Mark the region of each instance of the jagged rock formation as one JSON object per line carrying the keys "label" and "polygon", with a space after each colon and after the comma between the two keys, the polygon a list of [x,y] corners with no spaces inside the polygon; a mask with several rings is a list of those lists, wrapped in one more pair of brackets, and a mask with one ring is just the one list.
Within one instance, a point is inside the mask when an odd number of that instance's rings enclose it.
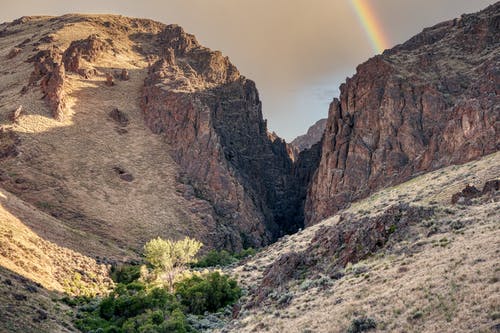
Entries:
{"label": "jagged rock formation", "polygon": [[262,117],[261,103],[254,83],[240,75],[237,69],[219,52],[214,52],[199,45],[194,36],[187,34],[178,26],[167,26],[158,36],[158,47],[165,51],[150,68],[145,83],[142,102],[146,123],[154,132],[164,135],[173,148],[174,158],[182,167],[188,180],[186,186],[193,188],[197,196],[210,202],[213,207],[213,218],[227,230],[220,234],[226,238],[222,242],[228,247],[259,246],[267,243],[283,232],[296,230],[301,222],[293,218],[301,208],[297,195],[288,189],[296,188],[296,181],[293,175],[293,163],[284,140],[268,134],[266,123]]}
{"label": "jagged rock formation", "polygon": [[297,137],[289,143],[291,146],[296,147],[300,151],[311,148],[312,146],[320,141],[326,128],[327,118],[319,120],[308,129],[306,134]]}
{"label": "jagged rock formation", "polygon": [[58,120],[63,120],[65,113],[65,68],[61,61],[62,59],[59,48],[53,47],[46,50],[39,51],[36,55],[27,60],[34,63],[34,69],[30,77],[29,84],[34,86],[40,79],[40,86],[49,107],[54,118]]}
{"label": "jagged rock formation", "polygon": [[103,40],[97,35],[94,34],[85,39],[73,41],[63,55],[63,62],[66,70],[78,73],[82,70],[81,65],[82,59],[83,59],[90,63],[94,62],[106,52],[110,49],[108,42]]}
{"label": "jagged rock formation", "polygon": [[55,64],[53,70],[42,79],[41,84],[41,88],[44,93],[50,109],[52,110],[53,117],[58,120],[62,120],[64,116],[65,110],[65,100],[64,102],[65,92],[64,88],[65,82],[65,67],[61,64]]}
{"label": "jagged rock formation", "polygon": [[334,279],[341,278],[339,274],[348,263],[354,264],[383,248],[390,241],[395,243],[409,236],[410,227],[416,225],[425,219],[429,219],[434,213],[432,208],[410,206],[406,204],[399,204],[387,208],[382,214],[372,217],[357,218],[353,216],[340,216],[338,223],[333,226],[322,227],[317,230],[309,245],[304,251],[288,253],[279,258],[264,271],[259,296],[261,300],[270,292],[292,279],[297,279],[306,270],[320,270],[322,274],[329,276]]}
{"label": "jagged rock formation", "polygon": [[447,21],[425,30],[408,41],[371,59],[358,67],[356,74],[340,87],[341,96],[331,104],[322,149],[322,158],[308,194],[306,205],[307,224],[311,224],[331,215],[351,202],[385,186],[399,183],[416,174],[452,164],[463,163],[500,149],[499,127],[500,101],[498,94],[500,59],[500,2],[476,14],[465,15],[458,19]]}
{"label": "jagged rock formation", "polygon": [[[2,186],[69,225],[74,225],[122,247],[115,230],[119,228],[124,244],[137,251],[147,239],[159,235],[168,239],[190,234],[202,240],[207,246],[238,250],[244,247],[260,247],[303,226],[303,208],[307,186],[317,163],[318,149],[295,157],[293,149],[275,134],[268,131],[255,83],[242,76],[228,58],[199,44],[194,36],[187,34],[179,26],[115,16],[94,16],[66,15],[57,18],[29,17],[13,26],[6,24],[0,27],[5,54],[1,59],[12,64],[28,62],[16,79],[26,85],[10,93],[20,95],[15,107],[24,104],[23,115],[17,122],[8,121],[15,131],[24,125],[34,129],[31,135],[21,135],[21,146],[32,138],[37,141],[36,151],[27,143],[23,149],[28,152],[19,167],[22,177],[7,177]],[[57,122],[36,121],[34,115],[46,116],[46,108]],[[8,50],[17,45],[23,51],[17,56],[7,60]],[[15,161],[4,162],[5,169],[14,168]],[[44,165],[41,172],[33,172],[34,164]],[[37,191],[41,188],[50,188],[41,197]],[[52,145],[63,137],[65,145]],[[86,184],[84,189],[68,183]],[[135,229],[148,229],[138,236]],[[9,114],[15,105],[7,105]],[[102,205],[99,211],[93,209],[97,205]]]}

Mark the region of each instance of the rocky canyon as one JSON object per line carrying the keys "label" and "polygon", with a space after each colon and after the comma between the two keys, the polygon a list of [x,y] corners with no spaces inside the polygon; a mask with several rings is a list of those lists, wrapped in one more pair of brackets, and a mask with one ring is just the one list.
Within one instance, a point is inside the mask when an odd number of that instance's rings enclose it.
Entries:
{"label": "rocky canyon", "polygon": [[[360,329],[440,331],[498,327],[498,301],[489,299],[497,290],[498,201],[500,133],[500,1],[480,11],[440,23],[357,66],[356,73],[340,86],[340,96],[331,102],[327,119],[318,120],[307,132],[288,143],[269,129],[257,84],[242,74],[226,55],[203,45],[179,25],[114,15],[25,16],[0,25],[0,296],[0,332],[76,331],[70,319],[81,319],[69,309],[84,298],[115,287],[112,274],[125,265],[132,265],[141,279],[149,277],[142,268],[144,244],[158,237],[175,241],[189,236],[203,243],[201,255],[226,253],[230,263],[215,270],[233,276],[244,290],[242,298],[216,316],[190,316],[204,332],[309,332],[352,331]],[[332,312],[338,320],[334,329],[330,322]],[[388,277],[399,284],[393,288],[386,283]],[[61,295],[83,297],[60,301]]]}

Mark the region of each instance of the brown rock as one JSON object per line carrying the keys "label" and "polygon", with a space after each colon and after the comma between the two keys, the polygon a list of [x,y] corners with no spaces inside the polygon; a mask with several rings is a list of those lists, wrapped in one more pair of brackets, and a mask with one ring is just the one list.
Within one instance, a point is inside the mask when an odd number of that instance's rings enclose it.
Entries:
{"label": "brown rock", "polygon": [[106,73],[106,79],[105,84],[108,86],[113,86],[115,85],[114,80],[114,78],[110,73]]}
{"label": "brown rock", "polygon": [[261,285],[263,289],[270,290],[282,287],[289,281],[299,277],[303,269],[310,265],[308,261],[307,256],[303,253],[289,252],[282,255],[271,265],[264,271]]}
{"label": "brown rock", "polygon": [[237,250],[247,246],[261,246],[280,236],[284,230],[292,231],[301,226],[302,206],[289,149],[285,142],[276,136],[268,136],[266,123],[263,119],[260,99],[254,83],[241,76],[236,68],[222,54],[200,46],[192,35],[186,34],[179,26],[168,26],[158,35],[159,49],[165,50],[160,59],[150,66],[143,91],[142,105],[147,125],[156,133],[163,135],[172,147],[172,155],[184,171],[197,197],[210,203],[214,210],[220,237],[216,242],[225,247]]}
{"label": "brown rock", "polygon": [[22,113],[23,109],[22,105],[19,106],[19,107],[12,111],[11,116],[11,118],[10,116],[12,122],[17,122]]}
{"label": "brown rock", "polygon": [[34,63],[34,69],[30,77],[29,85],[35,85],[41,78],[40,86],[54,118],[58,120],[63,120],[65,113],[65,93],[64,89],[65,83],[65,70],[64,65],[61,64],[61,53],[57,47],[53,47],[49,49],[40,51],[26,61]]}
{"label": "brown rock", "polygon": [[11,59],[15,57],[22,52],[22,49],[17,47],[15,47],[8,53],[7,58],[7,59]]}
{"label": "brown rock", "polygon": [[481,191],[479,190],[474,186],[467,185],[461,192],[455,193],[452,197],[451,202],[452,204],[461,203],[465,203],[470,204],[471,200],[472,199],[481,196]]}
{"label": "brown rock", "polygon": [[64,101],[65,93],[64,89],[65,81],[65,72],[64,65],[60,64],[55,64],[53,71],[45,75],[41,83],[41,88],[45,95],[45,99],[46,99],[52,112],[53,117],[57,120],[62,121],[65,116],[65,99]]}
{"label": "brown rock", "polygon": [[331,105],[322,148],[322,158],[309,190],[306,202],[306,212],[307,224],[315,223],[345,207],[350,202],[364,197],[383,187],[403,182],[416,174],[454,164],[466,162],[500,150],[500,140],[498,124],[500,112],[500,100],[498,96],[498,83],[500,79],[498,48],[499,27],[497,20],[500,9],[500,2],[476,14],[466,15],[457,20],[448,21],[427,29],[407,42],[371,59],[357,68],[357,73],[342,85],[340,99],[335,99]]}
{"label": "brown rock", "polygon": [[312,147],[312,146],[320,141],[322,137],[326,127],[327,119],[321,119],[309,128],[306,134],[299,136],[293,140],[290,144],[291,145],[297,148],[299,152]]}
{"label": "brown rock", "polygon": [[[269,266],[266,269],[263,273],[263,278],[257,290],[255,290],[255,295],[252,301],[246,306],[259,306],[272,291],[287,290],[287,285],[290,281],[299,279],[306,271],[310,267],[314,265],[310,256],[304,252],[288,252],[283,254]],[[287,298],[280,300],[280,305],[286,305],[290,302],[291,298]]]}
{"label": "brown rock", "polygon": [[489,193],[493,193],[500,190],[500,179],[495,179],[493,180],[487,181],[484,186],[482,191],[482,195]]}
{"label": "brown rock", "polygon": [[120,80],[124,81],[128,81],[130,78],[128,70],[124,69],[122,69],[120,76]]}
{"label": "brown rock", "polygon": [[34,64],[34,69],[30,77],[29,84],[32,85],[42,78],[46,75],[54,71],[56,65],[61,62],[61,51],[56,47],[52,47],[48,49],[40,51],[33,56],[26,60]]}
{"label": "brown rock", "polygon": [[79,68],[77,72],[78,74],[86,79],[89,79],[97,75],[98,73],[96,69],[93,69]]}
{"label": "brown rock", "polygon": [[109,113],[109,117],[122,127],[126,127],[129,123],[129,119],[126,113],[125,113],[121,111],[117,108],[115,108]]}
{"label": "brown rock", "polygon": [[73,41],[63,55],[63,62],[65,66],[66,70],[77,73],[80,68],[81,64],[81,58],[91,63],[102,57],[103,54],[110,49],[109,45],[106,41],[102,39],[97,35],[91,35],[87,38],[81,40]]}
{"label": "brown rock", "polygon": [[367,257],[383,247],[389,246],[389,242],[392,238],[395,243],[403,237],[408,237],[408,227],[420,223],[424,219],[431,217],[434,213],[433,208],[418,207],[410,206],[406,204],[400,204],[390,207],[381,214],[371,217],[344,216],[340,222],[332,226],[324,227],[317,231],[309,247],[305,252],[312,261],[319,267],[323,266],[333,271],[339,268],[343,268],[349,263],[355,263]]}
{"label": "brown rock", "polygon": [[52,43],[56,41],[57,40],[56,36],[52,34],[49,34],[43,37],[39,40],[39,43]]}

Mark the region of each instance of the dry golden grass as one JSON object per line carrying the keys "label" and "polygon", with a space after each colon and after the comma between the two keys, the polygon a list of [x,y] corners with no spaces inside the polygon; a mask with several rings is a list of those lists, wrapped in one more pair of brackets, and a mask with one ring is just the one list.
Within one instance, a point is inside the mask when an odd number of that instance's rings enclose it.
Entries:
{"label": "dry golden grass", "polygon": [[[89,257],[99,256],[122,260],[133,259],[146,241],[157,236],[172,238],[188,235],[202,240],[214,230],[214,226],[202,224],[203,212],[196,201],[184,198],[176,180],[180,171],[167,153],[171,147],[144,125],[139,104],[147,64],[139,50],[153,47],[145,32],[145,25],[159,30],[161,25],[144,22],[134,25],[129,19],[117,16],[88,16],[87,21],[77,22],[80,16],[74,15],[52,24],[47,17],[36,18],[22,25],[8,28],[19,32],[0,38],[0,126],[20,136],[19,156],[0,160],[0,167],[5,181],[0,182],[0,265],[10,270],[0,269],[0,277],[19,275],[40,283],[45,289],[61,291],[81,284],[73,273],[83,271],[84,288],[99,289],[107,284],[105,268]],[[448,205],[451,195],[470,183],[480,186],[486,180],[500,176],[500,152],[477,161],[432,172],[395,187],[383,190],[353,205],[345,211],[359,216],[381,213],[387,206],[401,202],[435,206],[438,211],[432,224],[438,227],[456,221],[465,224],[457,231],[442,231],[427,237],[427,226],[415,226],[417,237],[397,244],[401,254],[382,253],[346,269],[344,277],[328,284],[326,289],[317,288],[315,281],[298,281],[285,290],[276,291],[278,297],[288,293],[292,298],[290,304],[283,306],[270,299],[263,307],[246,310],[227,329],[236,332],[256,331],[289,332],[340,332],[346,330],[354,317],[367,316],[376,319],[379,331],[414,332],[482,332],[499,323],[500,304],[498,298],[499,202],[490,202],[464,207]],[[53,34],[57,46],[64,50],[72,40],[85,38],[93,32],[113,41],[113,52],[106,54],[94,64],[83,64],[97,68],[99,75],[87,80],[73,74],[67,74],[68,117],[60,123],[52,118],[38,87],[32,87],[24,96],[19,93],[28,82],[33,65],[24,61],[36,52],[30,44],[46,34]],[[23,287],[16,284],[11,288],[1,285],[0,310],[9,331],[66,331],[53,315],[47,323],[28,322],[22,330],[22,320],[33,316],[28,312],[34,307],[46,307],[48,312],[57,313],[50,294],[42,289],[26,304],[13,299],[12,290]],[[244,264],[230,270],[247,287],[257,286],[262,278],[262,272],[283,253],[306,249],[316,231],[322,226],[338,224],[338,215],[272,245]],[[107,114],[116,106],[131,118],[126,133],[119,133]],[[131,79],[109,87],[105,86],[105,73],[123,69],[129,69]],[[32,39],[15,58],[7,59],[8,53],[27,38]],[[133,182],[124,182],[113,169],[118,166],[133,175]],[[21,104],[24,112],[16,123],[11,123],[8,115]],[[97,274],[104,278],[93,286],[92,279]],[[14,317],[13,310],[29,316]],[[105,28],[104,22],[110,22],[112,29]],[[357,275],[360,266],[365,272]]]}
{"label": "dry golden grass", "polygon": [[[489,332],[494,325],[500,324],[500,301],[499,297],[500,265],[499,261],[500,237],[500,203],[492,200],[467,206],[454,206],[450,204],[451,195],[462,189],[467,184],[474,184],[480,189],[486,180],[498,178],[500,174],[500,152],[464,165],[448,167],[416,178],[406,183],[380,191],[372,196],[355,204],[340,214],[348,212],[358,216],[373,215],[398,202],[435,207],[436,213],[432,220],[412,228],[417,237],[405,240],[396,245],[396,251],[381,252],[366,260],[346,267],[343,278],[336,280],[327,278],[292,282],[286,289],[274,291],[275,299],[268,299],[258,306],[243,311],[238,319],[228,326],[230,332],[345,332],[353,319],[365,316],[372,318],[377,322],[377,332]],[[335,225],[340,220],[337,215],[314,226],[275,243],[244,264],[228,271],[238,276],[241,283],[249,289],[260,284],[263,271],[283,253],[304,250],[318,229],[326,225]],[[289,305],[281,305],[279,300],[286,296],[292,297]],[[458,222],[464,226],[455,230],[448,226]],[[429,228],[437,228],[436,234],[428,233]]]}
{"label": "dry golden grass", "polygon": [[[42,225],[46,230],[59,228],[59,222],[52,217],[41,212],[8,193],[0,190],[0,266],[38,283],[47,289],[63,292],[68,291],[72,284],[76,273],[82,277],[82,285],[91,293],[104,292],[113,284],[108,277],[108,266],[96,264],[96,261],[79,253],[46,240],[32,231],[27,225],[34,224]],[[58,231],[61,237],[69,236],[73,231],[63,229]],[[76,289],[73,293],[79,293]]]}

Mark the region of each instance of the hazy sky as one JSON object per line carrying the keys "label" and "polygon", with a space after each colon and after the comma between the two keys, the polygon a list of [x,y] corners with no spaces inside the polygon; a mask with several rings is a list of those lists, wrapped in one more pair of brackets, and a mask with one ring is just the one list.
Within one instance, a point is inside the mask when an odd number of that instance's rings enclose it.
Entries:
{"label": "hazy sky", "polygon": [[[184,27],[186,31],[195,34],[200,42],[207,47],[220,50],[231,59],[243,75],[256,81],[263,103],[264,116],[268,119],[269,128],[288,140],[302,133],[317,120],[326,116],[329,102],[338,95],[338,87],[347,77],[354,74],[356,66],[375,54],[369,39],[355,13],[350,0],[128,0],[0,0],[0,21],[9,21],[24,15],[59,15],[67,13],[111,13],[129,16],[150,18],[166,23],[176,23]],[[426,27],[457,16],[482,9],[496,1],[492,0],[361,0],[373,7],[372,15],[377,19],[390,46],[403,42]]]}

